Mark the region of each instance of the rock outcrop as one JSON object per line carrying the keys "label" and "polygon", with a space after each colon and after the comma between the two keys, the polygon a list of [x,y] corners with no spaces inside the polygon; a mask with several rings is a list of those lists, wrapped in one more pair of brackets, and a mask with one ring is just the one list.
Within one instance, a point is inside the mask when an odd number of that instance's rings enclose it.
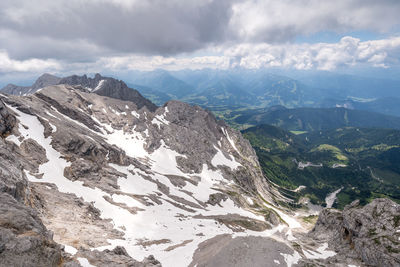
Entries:
{"label": "rock outcrop", "polygon": [[111,266],[116,267],[123,267],[127,266],[134,267],[161,267],[160,261],[158,261],[151,255],[147,257],[140,262],[130,257],[124,247],[117,246],[112,250],[107,249],[103,251],[93,250],[94,251],[88,250],[84,250],[80,252],[77,256],[81,256],[88,259],[90,263],[98,267],[107,267]]}
{"label": "rock outcrop", "polygon": [[16,123],[15,115],[14,117],[5,106],[3,102],[0,99],[0,136],[4,138],[5,137],[10,134],[12,130]]}
{"label": "rock outcrop", "polygon": [[332,209],[324,209],[321,213],[315,227],[309,235],[316,239],[328,241],[329,245],[333,247],[339,252],[339,256],[346,257],[360,258],[366,264],[370,266],[400,266],[400,205],[388,199],[375,199],[370,203],[363,207],[358,206],[358,200],[345,207],[344,211],[339,211]]}
{"label": "rock outcrop", "polygon": [[0,266],[58,266],[62,260],[62,251],[61,246],[54,242],[52,238],[52,233],[45,228],[36,210],[29,206],[34,196],[31,192],[25,174],[22,170],[23,166],[19,156],[15,152],[15,146],[14,144],[4,140],[4,132],[10,133],[13,129],[16,123],[16,118],[0,101],[1,107],[0,113],[1,117],[1,125],[7,127],[2,127],[2,136],[0,139]]}
{"label": "rock outcrop", "polygon": [[56,243],[52,240],[52,233],[49,232],[42,223],[36,211],[19,202],[10,195],[6,193],[0,193],[0,266],[57,266],[61,264],[61,246]]}

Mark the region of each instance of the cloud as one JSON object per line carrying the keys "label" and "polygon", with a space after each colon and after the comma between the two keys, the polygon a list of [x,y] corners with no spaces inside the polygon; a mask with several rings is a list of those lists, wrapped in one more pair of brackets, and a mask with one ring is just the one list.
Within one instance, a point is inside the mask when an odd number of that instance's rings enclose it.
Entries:
{"label": "cloud", "polygon": [[400,54],[400,37],[378,40],[367,41],[361,42],[359,39],[347,36],[342,38],[338,43],[295,44],[276,45],[264,44],[253,44],[249,43],[237,45],[229,48],[220,48],[224,53],[225,56],[231,58],[231,66],[235,67],[238,66],[246,68],[279,67],[301,69],[310,69],[333,70],[341,67],[362,66],[387,67],[399,64]]}
{"label": "cloud", "polygon": [[[58,50],[53,47],[60,43],[65,42],[65,48],[68,53],[74,56],[85,51],[85,46],[94,46],[98,51],[98,55],[102,52],[115,53],[142,53],[152,55],[167,55],[193,51],[217,42],[222,42],[225,38],[226,27],[231,16],[231,0],[217,0],[195,1],[191,0],[179,1],[175,0],[169,1],[160,0],[144,1],[110,1],[90,0],[86,1],[70,0],[55,1],[51,0],[25,1],[19,0],[5,1],[0,2],[0,20],[1,30],[13,33],[21,43],[36,38],[36,43],[42,44],[45,49],[31,49],[27,46],[12,47],[15,41],[4,38],[0,41],[9,51],[11,56],[17,58],[26,57],[27,50],[32,57],[57,57]],[[72,42],[75,43],[76,50],[68,44]],[[48,53],[42,53],[47,49]]]}
{"label": "cloud", "polygon": [[138,54],[150,56],[174,56],[221,45],[247,43],[286,43],[298,37],[325,31],[344,33],[355,30],[365,30],[381,32],[390,32],[398,23],[398,15],[400,11],[400,1],[388,0],[375,1],[371,0],[341,0],[331,1],[309,0],[250,0],[246,1],[242,0],[153,0],[149,1],[131,0],[35,0],[1,0],[0,5],[0,48],[7,50],[10,57],[20,60],[31,58],[50,58],[74,61],[90,61],[103,56],[122,56],[130,54]]}
{"label": "cloud", "polygon": [[256,42],[280,43],[293,40],[298,36],[305,36],[317,33],[323,31],[331,31],[341,33],[345,33],[353,31],[365,30],[386,33],[390,31],[394,26],[399,25],[398,16],[400,12],[400,1],[386,0],[377,1],[371,0],[340,0],[332,1],[310,0],[282,0],[278,1],[270,0],[251,0],[237,3],[233,6],[233,14],[230,22],[230,26],[241,39],[246,42]]}
{"label": "cloud", "polygon": [[113,56],[105,56],[96,58],[89,62],[85,61],[68,61],[61,59],[35,59],[21,60],[11,59],[5,50],[0,51],[0,73],[15,72],[33,72],[37,73],[48,72],[65,74],[70,73],[82,73],[109,72],[120,73],[135,70],[152,70],[160,68],[169,70],[210,68],[217,69],[224,69],[238,67],[253,69],[275,67],[306,70],[310,69],[329,70],[357,66],[386,68],[400,65],[400,37],[361,42],[358,38],[346,36],[336,43],[294,44],[261,44],[247,43],[228,46],[224,45],[201,51],[200,55],[194,56],[190,54],[182,56],[151,56],[132,54]]}
{"label": "cloud", "polygon": [[342,67],[369,66],[385,68],[399,65],[400,51],[400,39],[396,37],[384,37],[380,40],[364,41],[348,36],[335,43],[292,43],[296,38],[326,32],[336,32],[342,35],[361,30],[383,33],[387,36],[395,36],[395,29],[399,26],[400,0],[341,0],[331,1],[309,0],[201,0],[148,0],[57,0],[1,0],[0,5],[0,72],[3,76],[14,72],[31,73],[50,72],[64,74],[71,73],[120,72],[138,69],[147,70],[162,68],[172,70],[188,68],[192,69],[241,67],[248,68],[279,67],[301,69],[316,69],[331,70]]}
{"label": "cloud", "polygon": [[161,68],[169,70],[190,69],[201,69],[205,68],[222,69],[226,69],[230,67],[230,58],[223,56],[209,56],[187,57],[177,58],[173,57],[151,56],[153,57],[139,56],[126,56],[124,57],[120,57],[102,58],[95,64],[98,65],[104,66],[105,69],[115,71],[138,70],[152,70]]}
{"label": "cloud", "polygon": [[10,58],[6,51],[0,51],[0,73],[19,72],[31,72],[42,73],[48,71],[55,71],[61,69],[61,64],[55,60],[51,59],[44,60],[38,59],[19,60],[15,60]]}

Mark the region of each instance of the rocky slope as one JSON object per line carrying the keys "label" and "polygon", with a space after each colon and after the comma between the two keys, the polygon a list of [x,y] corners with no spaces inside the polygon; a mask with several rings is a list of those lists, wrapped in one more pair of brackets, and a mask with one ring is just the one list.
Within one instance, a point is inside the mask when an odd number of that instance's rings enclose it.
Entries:
{"label": "rocky slope", "polygon": [[[272,210],[270,204],[281,198],[277,192],[269,186],[262,174],[255,154],[248,142],[237,132],[228,127],[205,110],[179,102],[172,101],[152,112],[146,106],[138,107],[135,102],[100,96],[83,86],[56,85],[44,88],[29,96],[1,96],[6,114],[2,116],[7,123],[3,130],[4,144],[20,162],[20,179],[25,182],[31,201],[23,202],[35,210],[46,227],[54,233],[54,241],[66,246],[66,250],[74,255],[74,259],[86,259],[99,266],[105,266],[112,257],[132,257],[139,261],[152,254],[165,266],[175,265],[178,254],[180,267],[190,264],[194,252],[200,243],[218,234],[241,235],[265,235],[264,231],[272,228],[280,223],[278,212]],[[99,259],[96,250],[110,249],[105,259]],[[113,253],[115,246],[123,247],[127,252]]]}
{"label": "rocky slope", "polygon": [[[0,95],[0,158],[0,194],[1,198],[0,233],[0,265],[7,265],[14,261],[24,267],[35,260],[36,266],[178,266],[266,266],[280,266],[313,263],[321,264],[336,254],[323,239],[309,242],[310,237],[304,236],[308,226],[299,219],[303,211],[292,212],[278,205],[287,202],[263,176],[255,153],[247,140],[203,109],[173,100],[156,109],[143,103],[140,98],[133,98],[128,101],[121,100],[124,89],[117,86],[115,99],[97,94],[99,81],[87,78],[73,85],[48,86],[27,96]],[[360,263],[357,258],[351,263]],[[101,76],[93,78],[101,81]]]}
{"label": "rocky slope", "polygon": [[339,253],[330,259],[332,263],[337,261],[342,262],[345,258],[350,259],[360,259],[369,266],[400,266],[400,205],[388,199],[376,199],[364,207],[358,206],[360,202],[356,201],[346,207],[342,212],[332,209],[326,209],[322,211],[314,228],[308,235],[315,240],[324,240]]}

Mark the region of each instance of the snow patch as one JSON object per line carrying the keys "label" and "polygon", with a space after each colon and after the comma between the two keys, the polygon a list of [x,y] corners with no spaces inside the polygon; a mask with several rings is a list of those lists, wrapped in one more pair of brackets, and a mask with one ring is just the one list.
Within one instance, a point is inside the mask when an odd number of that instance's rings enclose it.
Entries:
{"label": "snow patch", "polygon": [[79,263],[80,263],[82,267],[97,267],[93,265],[89,263],[89,262],[86,258],[78,257],[77,259]]}
{"label": "snow patch", "polygon": [[59,119],[59,118],[47,111],[46,110],[46,114],[54,118]]}
{"label": "snow patch", "polygon": [[13,135],[8,135],[10,136],[7,136],[5,140],[13,142],[18,146],[20,146],[22,142],[21,142],[17,136]]}
{"label": "snow patch", "polygon": [[246,199],[249,205],[254,205],[254,204],[253,200],[249,197],[246,197]]}
{"label": "snow patch", "polygon": [[232,155],[230,155],[231,159],[226,158],[220,149],[215,146],[214,147],[217,151],[217,152],[211,161],[211,164],[216,167],[222,165],[223,165],[227,166],[233,170],[242,165],[236,161]]}
{"label": "snow patch", "polygon": [[280,253],[284,258],[285,261],[288,267],[290,267],[294,264],[297,264],[298,262],[301,258],[300,254],[296,251],[295,250],[293,255],[288,254]]}
{"label": "snow patch", "polygon": [[105,80],[100,80],[97,86],[96,85],[96,89],[95,87],[92,92],[94,92],[102,88],[103,84],[104,84]]}
{"label": "snow patch", "polygon": [[131,115],[132,115],[137,118],[138,118],[139,120],[140,116],[137,112],[133,110],[132,112],[131,110]]}
{"label": "snow patch", "polygon": [[78,250],[77,249],[73,247],[68,245],[64,245],[64,248],[65,252],[69,253],[70,254],[74,255],[76,254]]}
{"label": "snow patch", "polygon": [[165,124],[168,125],[169,123],[169,122],[165,117],[168,112],[169,112],[168,107],[165,107],[165,110],[163,114],[154,116],[154,117],[151,123],[157,125],[159,128],[161,124]]}
{"label": "snow patch", "polygon": [[137,132],[132,129],[132,133],[126,132],[126,133],[122,130],[115,130],[110,127],[112,131],[110,134],[106,134],[105,136],[108,141],[111,145],[115,145],[122,149],[126,152],[128,156],[135,157],[148,157],[148,152],[144,149],[145,141],[141,133]]}
{"label": "snow patch", "polygon": [[333,205],[336,199],[336,195],[344,188],[342,187],[337,190],[331,193],[326,196],[325,201],[327,205],[326,204],[326,208],[332,208]]}
{"label": "snow patch", "polygon": [[329,248],[327,243],[324,243],[321,247],[316,250],[316,252],[304,250],[303,248],[303,252],[307,259],[326,259],[335,255],[337,254],[333,251],[329,251],[325,249]]}
{"label": "snow patch", "polygon": [[224,128],[222,126],[222,130],[225,135],[227,138],[232,147],[240,154],[240,153],[235,144],[233,140],[229,135],[228,131]]}
{"label": "snow patch", "polygon": [[280,217],[288,224],[289,228],[301,228],[301,224],[294,218],[284,213],[280,210],[271,205],[264,203],[265,206],[272,209],[276,212],[277,212]]}

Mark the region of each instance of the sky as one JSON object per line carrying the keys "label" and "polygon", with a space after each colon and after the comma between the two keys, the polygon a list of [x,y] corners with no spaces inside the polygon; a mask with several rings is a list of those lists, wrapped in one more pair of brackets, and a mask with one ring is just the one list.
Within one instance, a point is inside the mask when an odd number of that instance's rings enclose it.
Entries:
{"label": "sky", "polygon": [[224,69],[239,67],[246,68],[285,68],[299,70],[324,70],[331,71],[364,67],[381,69],[390,69],[400,66],[400,0],[337,0],[333,1],[309,0],[130,0],[1,0],[0,5],[0,75],[4,78],[27,77],[45,72],[66,74],[77,73],[113,72],[135,70],[151,70],[161,68],[169,70],[213,68]]}

